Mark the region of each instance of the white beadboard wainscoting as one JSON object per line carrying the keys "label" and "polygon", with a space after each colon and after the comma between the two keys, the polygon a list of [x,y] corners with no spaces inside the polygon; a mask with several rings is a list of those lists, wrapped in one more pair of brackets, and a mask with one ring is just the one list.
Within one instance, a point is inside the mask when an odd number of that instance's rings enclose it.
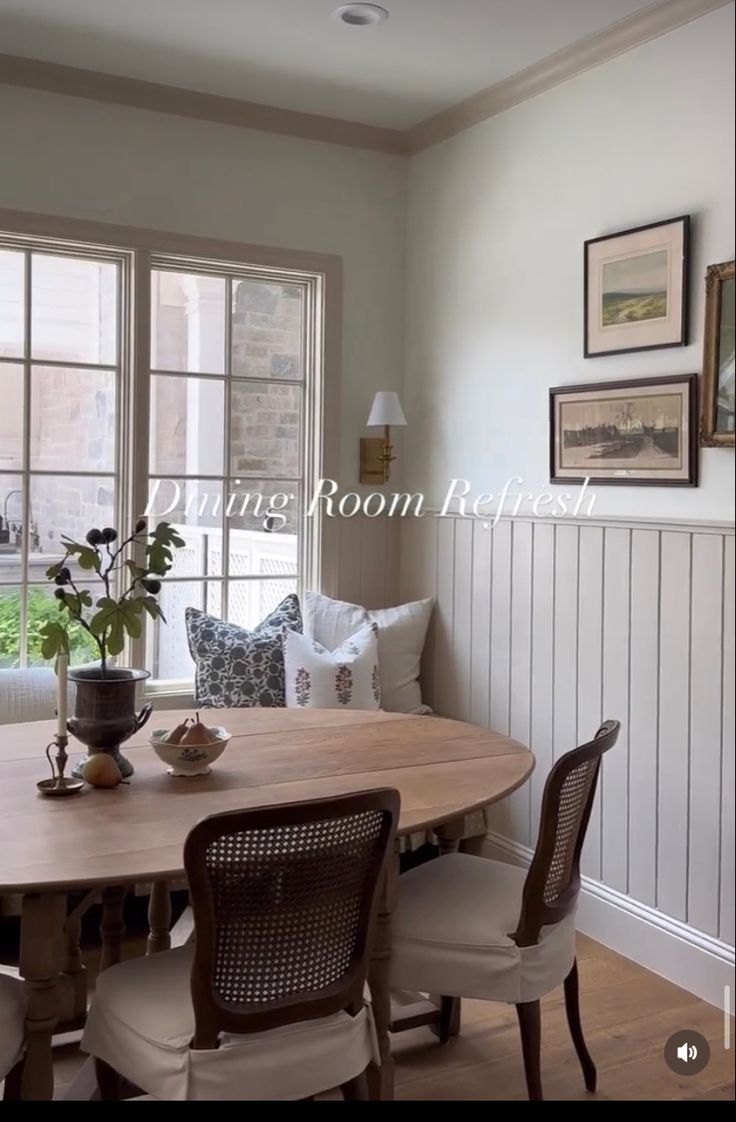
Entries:
{"label": "white beadboard wainscoting", "polygon": [[[542,788],[553,759],[592,736],[603,719],[616,717],[623,724],[618,744],[606,757],[583,857],[584,889],[579,916],[581,930],[717,1005],[734,971],[734,529],[726,525],[531,518],[501,519],[495,527],[471,518],[429,516],[401,520],[401,599],[436,596],[437,605],[423,670],[426,698],[440,713],[495,728],[532,747],[538,764],[529,784],[491,811],[487,852],[524,864],[535,842]],[[371,537],[383,533],[372,526],[362,548],[360,573],[372,574]],[[396,555],[390,526],[383,547],[386,557]]]}

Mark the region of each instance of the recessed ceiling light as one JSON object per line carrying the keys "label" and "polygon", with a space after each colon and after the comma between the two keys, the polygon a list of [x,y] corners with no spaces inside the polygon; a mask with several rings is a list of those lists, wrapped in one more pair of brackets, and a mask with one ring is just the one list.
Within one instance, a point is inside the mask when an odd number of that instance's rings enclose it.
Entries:
{"label": "recessed ceiling light", "polygon": [[353,3],[340,6],[333,13],[333,18],[351,26],[361,27],[377,24],[383,22],[389,18],[389,12],[384,8],[378,5],[367,3]]}

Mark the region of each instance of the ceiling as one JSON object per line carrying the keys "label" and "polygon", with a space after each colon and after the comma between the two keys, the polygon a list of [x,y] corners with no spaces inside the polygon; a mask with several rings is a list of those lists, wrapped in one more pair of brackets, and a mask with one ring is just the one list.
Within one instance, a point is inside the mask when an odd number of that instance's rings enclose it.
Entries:
{"label": "ceiling", "polygon": [[381,0],[390,13],[388,22],[365,28],[350,27],[331,18],[332,11],[343,0],[0,0],[0,48],[1,52],[395,129],[405,129],[563,48],[652,5],[650,0]]}

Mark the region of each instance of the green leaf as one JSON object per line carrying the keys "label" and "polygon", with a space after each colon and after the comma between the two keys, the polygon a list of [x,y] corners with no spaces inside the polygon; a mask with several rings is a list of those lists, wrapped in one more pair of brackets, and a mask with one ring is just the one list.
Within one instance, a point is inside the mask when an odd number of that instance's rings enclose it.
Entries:
{"label": "green leaf", "polygon": [[98,602],[98,611],[92,618],[89,625],[94,634],[105,639],[108,653],[113,656],[121,653],[124,649],[126,634],[134,639],[140,638],[142,630],[141,621],[139,617],[142,609],[135,600],[123,600],[119,602],[111,598],[103,597]]}
{"label": "green leaf", "polygon": [[46,571],[46,577],[50,580],[54,580],[64,566],[64,562],[63,560],[49,567]]}
{"label": "green leaf", "polygon": [[147,612],[152,620],[161,619],[166,622],[165,616],[158,601],[152,596],[138,598],[144,611]]}
{"label": "green leaf", "polygon": [[100,555],[95,549],[62,536],[61,541],[68,555],[77,556],[79,567],[87,571],[93,570],[99,574],[102,560]]}
{"label": "green leaf", "polygon": [[67,631],[61,624],[55,621],[46,621],[38,631],[42,637],[41,650],[43,658],[49,660],[56,658],[60,654],[69,654],[69,645]]}
{"label": "green leaf", "polygon": [[129,559],[125,564],[129,572],[132,581],[136,581],[146,576],[148,571],[146,568],[143,568]]}
{"label": "green leaf", "polygon": [[151,540],[146,547],[146,557],[149,572],[158,576],[164,576],[172,567],[173,559],[172,549],[184,547],[185,542],[173,527],[165,522],[161,522],[149,535]]}

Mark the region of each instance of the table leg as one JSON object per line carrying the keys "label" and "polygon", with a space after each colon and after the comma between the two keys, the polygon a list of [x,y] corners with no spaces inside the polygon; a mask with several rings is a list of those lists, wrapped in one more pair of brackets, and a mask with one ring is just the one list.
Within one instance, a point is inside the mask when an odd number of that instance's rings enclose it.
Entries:
{"label": "table leg", "polygon": [[394,1063],[390,1048],[391,998],[390,982],[391,952],[391,916],[397,898],[399,871],[398,843],[395,852],[389,862],[381,893],[377,918],[375,936],[368,976],[381,1065],[371,1064],[368,1070],[369,1089],[371,1099],[389,1100],[394,1098]]}
{"label": "table leg", "polygon": [[147,940],[147,954],[151,955],[161,951],[169,950],[171,946],[171,936],[170,932],[172,911],[169,883],[164,881],[152,883],[148,910],[149,932]]}
{"label": "table leg", "polygon": [[66,977],[71,990],[72,1007],[70,1019],[74,1020],[85,1017],[87,1009],[87,989],[86,968],[83,963],[80,944],[81,938],[81,915],[73,914],[68,917],[65,928],[65,937],[66,947],[63,968],[63,973]]}
{"label": "table leg", "polygon": [[64,942],[63,933],[66,911],[65,895],[59,894],[26,894],[23,899],[20,942],[20,972],[25,982],[27,1001],[26,1024],[26,1052],[22,1075],[21,1096],[24,1100],[52,1100],[54,1086],[51,1041],[58,1014],[57,985],[62,963]]}
{"label": "table leg", "polygon": [[122,940],[125,930],[123,915],[123,907],[126,890],[123,886],[109,886],[103,889],[101,896],[102,906],[102,919],[100,929],[102,945],[100,972],[120,962],[122,957]]}
{"label": "table leg", "polygon": [[444,824],[436,828],[436,834],[441,855],[457,852],[465,829],[465,819],[461,818]]}

